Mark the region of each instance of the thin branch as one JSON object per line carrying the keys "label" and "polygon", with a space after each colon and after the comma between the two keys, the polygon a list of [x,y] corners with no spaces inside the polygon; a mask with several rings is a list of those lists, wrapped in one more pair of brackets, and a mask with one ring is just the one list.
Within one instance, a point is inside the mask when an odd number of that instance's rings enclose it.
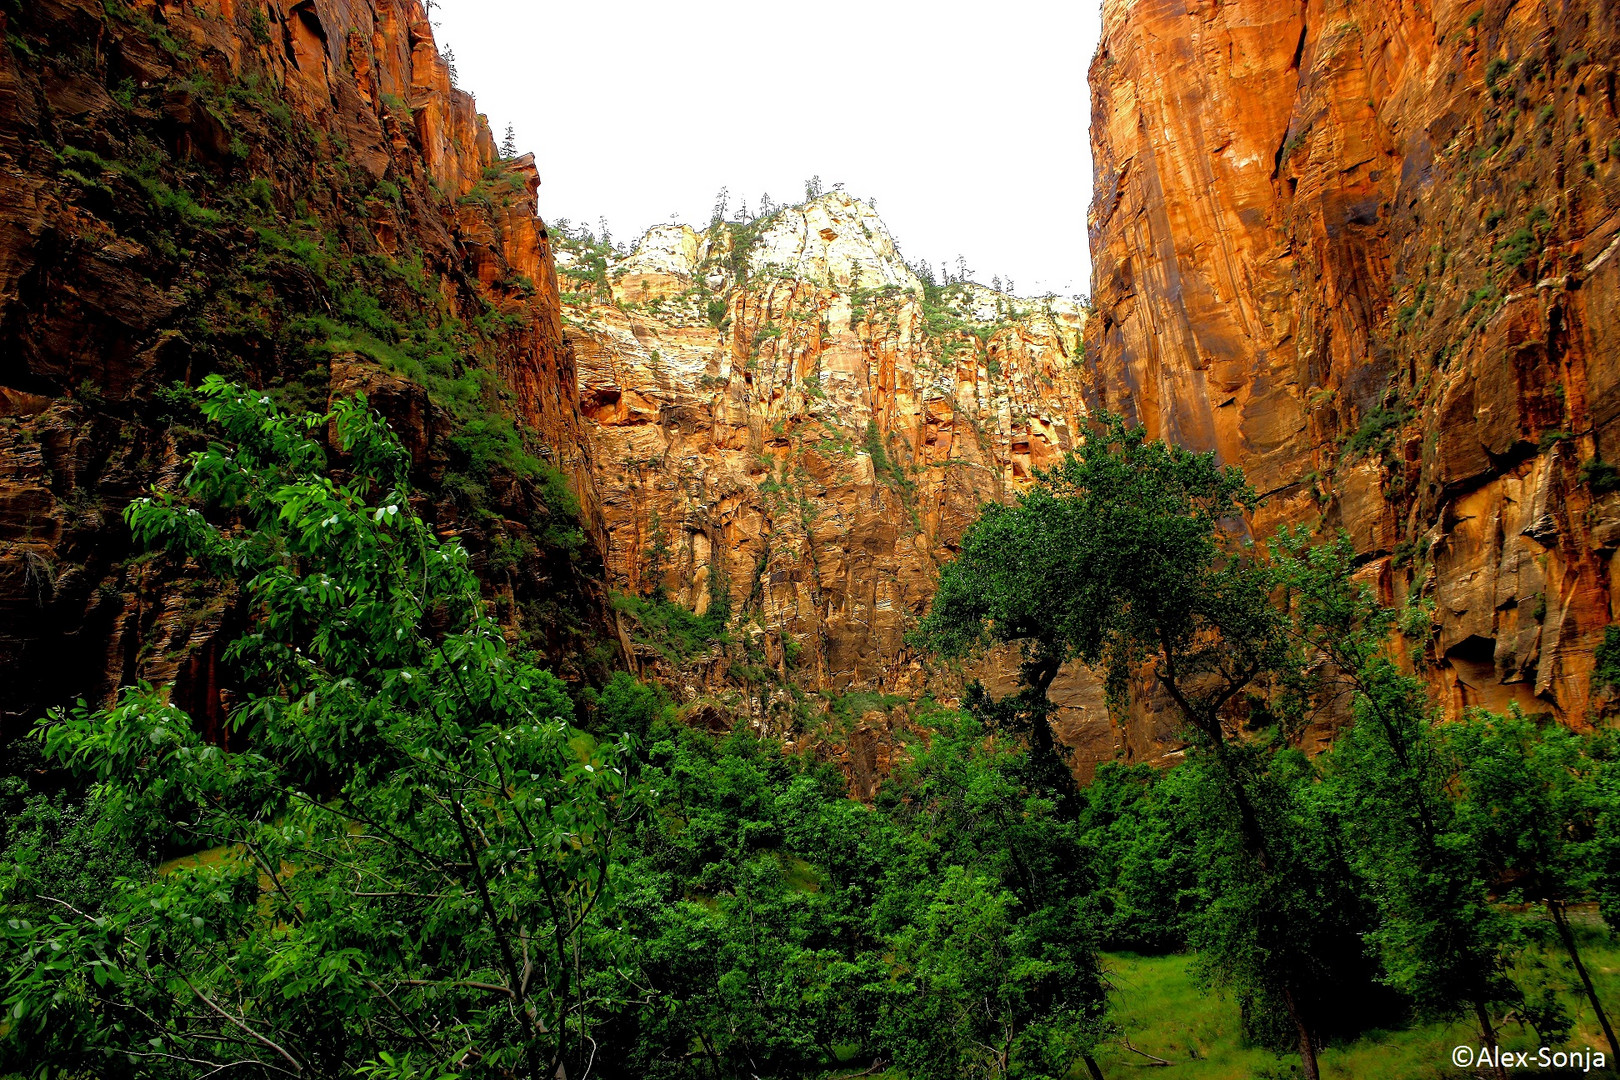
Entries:
{"label": "thin branch", "polygon": [[435,980],[401,979],[396,981],[399,985],[414,986],[463,986],[502,994],[508,996],[514,996],[513,991],[506,986],[469,980]]}
{"label": "thin branch", "polygon": [[139,1051],[126,1049],[118,1052],[122,1055],[140,1058],[155,1058],[173,1060],[199,1066],[213,1066],[209,1072],[203,1074],[199,1080],[203,1080],[226,1069],[241,1065],[252,1065],[267,1069],[286,1075],[298,1075],[267,1062],[253,1058],[236,1060],[218,1064],[208,1060],[160,1052]]}
{"label": "thin branch", "polygon": [[58,898],[41,894],[36,894],[36,899],[59,904],[87,921],[94,922],[95,920],[66,901]]}
{"label": "thin branch", "polygon": [[262,1045],[277,1052],[281,1057],[292,1065],[296,1074],[303,1075],[303,1065],[283,1047],[249,1027],[245,1022],[230,1013],[194,986],[184,974],[179,974],[181,981],[202,1001],[209,1006],[224,1019],[242,1030]]}
{"label": "thin branch", "polygon": [[1124,1044],[1126,1049],[1143,1057],[1148,1058],[1151,1066],[1171,1066],[1173,1062],[1141,1050],[1133,1046],[1128,1035],[1123,1037]]}

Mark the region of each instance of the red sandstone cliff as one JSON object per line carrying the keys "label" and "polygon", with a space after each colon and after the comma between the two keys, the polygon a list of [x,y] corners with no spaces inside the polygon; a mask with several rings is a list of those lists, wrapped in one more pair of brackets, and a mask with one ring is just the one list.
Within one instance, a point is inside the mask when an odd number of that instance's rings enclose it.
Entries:
{"label": "red sandstone cliff", "polygon": [[[866,203],[835,193],[749,223],[714,226],[701,234],[683,226],[659,226],[623,257],[585,244],[559,254],[569,332],[579,357],[582,403],[596,449],[596,477],[609,541],[606,560],[610,583],[632,596],[661,591],[698,614],[719,602],[728,610],[736,646],[681,659],[647,641],[638,650],[643,669],[690,702],[706,702],[780,731],[792,725],[796,691],[917,693],[935,684],[902,639],[931,599],[937,572],[985,501],[1004,500],[1074,444],[1084,421],[1078,360],[1085,312],[1071,300],[1018,300],[972,284],[925,288],[900,257],[880,219]],[[1111,758],[1115,743],[1102,716],[1089,756]]]}
{"label": "red sandstone cliff", "polygon": [[[903,646],[904,629],[926,607],[936,570],[984,499],[1003,499],[1071,443],[1089,406],[1122,410],[1161,434],[1243,465],[1266,497],[1257,532],[1294,520],[1348,529],[1388,596],[1418,589],[1435,600],[1438,689],[1452,708],[1515,701],[1578,724],[1609,699],[1590,673],[1610,612],[1609,568],[1620,543],[1620,484],[1602,462],[1620,457],[1620,133],[1615,114],[1616,12],[1596,0],[1565,5],[1108,1],[1103,42],[1092,68],[1097,185],[1092,208],[1096,320],[1065,304],[1015,301],[969,285],[932,293],[912,276],[870,208],[837,194],[747,225],[654,230],[631,255],[569,250],[560,295],[531,158],[501,161],[470,97],[451,86],[418,0],[238,0],[124,5],[44,0],[0,8],[0,717],[13,729],[48,704],[143,677],[175,681],[177,695],[212,716],[226,691],[213,656],[231,601],[198,593],[178,569],[132,559],[117,512],[150,481],[173,482],[200,435],[168,389],[219,369],[304,405],[364,387],[408,439],[435,519],[475,548],[509,629],[563,658],[611,632],[591,566],[627,596],[663,592],[694,613],[725,603],[735,647],[672,657],[630,616],[638,665],[686,699],[776,723],[804,692],[938,688]],[[1174,725],[1150,709],[1116,723],[1084,672],[1056,683],[1061,733],[1085,761],[1173,752]],[[512,446],[563,471],[582,503],[583,537],[553,474],[503,450]],[[851,735],[850,756],[881,772],[882,738]]]}
{"label": "red sandstone cliff", "polygon": [[1515,703],[1583,725],[1610,692],[1592,684],[1593,653],[1613,615],[1610,576],[1620,541],[1620,487],[1601,462],[1620,460],[1620,135],[1615,96],[1620,64],[1620,10],[1606,0],[1561,3],[1251,0],[1221,3],[1106,0],[1102,43],[1090,69],[1096,182],[1090,215],[1097,317],[1088,340],[1091,401],[1136,418],[1160,435],[1242,465],[1266,499],[1255,529],[1302,521],[1348,531],[1388,597],[1417,589],[1435,601],[1436,689],[1450,710]]}
{"label": "red sandstone cliff", "polygon": [[561,657],[601,632],[603,595],[588,579],[601,532],[589,526],[583,539],[555,474],[524,462],[549,457],[570,472],[588,523],[598,520],[570,353],[565,347],[548,233],[535,214],[536,171],[532,157],[502,161],[471,96],[453,87],[419,0],[95,0],[35,0],[0,6],[0,731],[9,736],[50,703],[103,695],[139,677],[166,683],[201,716],[218,717],[223,689],[214,643],[231,619],[231,598],[204,594],[179,568],[132,558],[119,513],[150,482],[174,483],[203,436],[170,387],[219,370],[305,407],[364,388],[410,444],[431,515],[479,554],[508,627]]}

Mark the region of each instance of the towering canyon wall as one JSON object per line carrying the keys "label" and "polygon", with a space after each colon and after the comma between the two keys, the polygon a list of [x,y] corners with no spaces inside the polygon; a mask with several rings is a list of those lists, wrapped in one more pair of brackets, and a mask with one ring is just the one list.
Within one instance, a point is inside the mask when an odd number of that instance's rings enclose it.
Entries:
{"label": "towering canyon wall", "polygon": [[[903,640],[932,597],[937,572],[986,501],[1005,500],[1074,444],[1084,422],[1080,358],[1085,313],[1072,299],[1016,299],[967,282],[941,288],[916,279],[871,206],[838,192],[748,223],[716,225],[701,234],[683,226],[657,226],[626,256],[583,244],[559,253],[568,330],[578,357],[583,408],[595,445],[611,584],[632,598],[660,593],[697,614],[722,604],[753,662],[716,648],[683,659],[644,641],[638,650],[643,667],[689,699],[726,699],[775,725],[790,722],[792,691],[917,693],[935,684]],[[1106,719],[1088,698],[1098,730],[1083,737],[1070,716],[1073,741],[1101,740],[1092,757],[1113,756]],[[751,683],[776,686],[774,699],[746,701],[734,691]],[[1004,657],[992,674],[1008,676]]]}
{"label": "towering canyon wall", "polygon": [[1435,689],[1450,711],[1517,704],[1579,726],[1607,705],[1612,691],[1593,678],[1594,654],[1613,615],[1610,577],[1620,540],[1620,486],[1606,463],[1620,459],[1620,129],[1616,113],[1620,10],[1608,0],[1514,3],[1497,0],[1237,0],[1223,3],[1105,0],[1102,43],[1090,69],[1096,178],[1090,217],[1097,318],[1088,339],[1089,402],[1130,415],[1161,436],[1241,464],[1264,497],[1257,533],[1291,522],[1348,530],[1369,574],[1390,599],[1417,590],[1435,602]]}
{"label": "towering canyon wall", "polygon": [[[118,512],[151,483],[175,484],[204,433],[175,388],[217,370],[303,407],[363,388],[407,438],[429,515],[472,547],[508,630],[576,675],[605,672],[617,651],[714,719],[790,728],[811,693],[952,694],[963,673],[931,671],[905,647],[904,632],[926,608],[937,572],[985,500],[1006,500],[1073,443],[1091,409],[1119,410],[1166,437],[1243,465],[1264,496],[1257,534],[1294,521],[1350,531],[1369,575],[1391,599],[1417,591],[1435,601],[1435,688],[1451,709],[1516,703],[1578,725],[1610,702],[1592,667],[1611,615],[1609,569],[1620,544],[1620,449],[1620,133],[1614,101],[1620,15],[1601,0],[1563,4],[1370,1],[1105,2],[1103,42],[1091,69],[1097,184],[1091,211],[1096,317],[1073,304],[918,281],[871,207],[837,192],[745,222],[654,229],[629,253],[577,236],[555,242],[536,215],[534,159],[501,160],[471,98],[452,85],[419,0],[0,1],[0,734],[9,736],[47,705],[150,677],[214,720],[230,693],[217,645],[234,631],[234,602],[131,550]],[[1092,678],[1072,670],[1056,684],[1060,736],[1087,762],[1175,753],[1175,725],[1154,709],[1110,719]],[[1014,658],[999,655],[976,673],[1007,689]]]}
{"label": "towering canyon wall", "polygon": [[[419,0],[3,0],[0,4],[0,735],[9,738],[53,703],[104,696],[140,677],[174,685],[177,698],[211,723],[221,716],[230,675],[218,664],[219,643],[233,634],[234,604],[164,561],[136,557],[119,513],[152,482],[174,485],[207,435],[175,387],[219,371],[304,408],[362,388],[402,432],[413,454],[426,512],[477,553],[509,629],[564,659],[606,628],[605,594],[592,582],[602,536],[548,235],[534,211],[538,177],[532,156],[503,161],[470,95],[454,88]],[[582,534],[565,478],[583,503]]]}

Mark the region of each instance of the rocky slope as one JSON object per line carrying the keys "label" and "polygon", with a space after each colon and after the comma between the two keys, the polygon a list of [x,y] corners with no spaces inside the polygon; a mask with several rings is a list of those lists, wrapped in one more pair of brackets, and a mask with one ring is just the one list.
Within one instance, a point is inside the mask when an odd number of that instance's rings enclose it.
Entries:
{"label": "rocky slope", "polygon": [[[558,253],[568,331],[578,358],[582,406],[596,449],[596,477],[608,539],[606,562],[644,669],[680,695],[785,731],[795,723],[805,691],[915,694],[936,684],[902,639],[931,598],[937,571],[986,500],[1004,500],[1074,443],[1085,417],[1079,363],[1085,314],[1071,299],[1021,300],[967,282],[941,287],[917,279],[870,205],[837,192],[747,223],[656,227],[623,255],[578,236]],[[1089,761],[1112,756],[1115,740],[1098,702],[1087,698],[1065,718],[1065,731]],[[725,612],[733,646],[708,647],[716,619],[683,645],[645,598],[662,596],[699,616]],[[1011,671],[1003,658],[988,673],[1005,683]]]}
{"label": "rocky slope", "polygon": [[471,96],[454,88],[419,0],[97,0],[0,0],[0,736],[10,738],[46,707],[82,695],[94,701],[139,677],[173,685],[176,698],[216,724],[229,686],[215,645],[231,631],[235,604],[161,560],[133,559],[119,511],[151,482],[173,483],[204,436],[175,386],[218,370],[304,407],[364,388],[410,443],[429,513],[478,553],[510,631],[541,644],[566,670],[608,625],[604,592],[592,582],[601,535],[547,231],[534,212],[538,176],[532,157],[502,160]]}
{"label": "rocky slope", "polygon": [[1608,464],[1620,455],[1620,132],[1615,99],[1620,53],[1620,10],[1607,0],[1544,3],[1245,0],[1212,5],[1105,0],[1103,41],[1090,70],[1096,181],[1090,215],[1097,317],[1087,351],[1090,403],[1126,412],[1163,436],[1242,465],[1266,498],[1256,531],[1295,521],[1347,529],[1386,596],[1418,590],[1435,601],[1435,690],[1450,710],[1515,703],[1581,726],[1611,695],[1594,676],[1594,656],[1613,614],[1610,577],[1620,540],[1620,485]]}

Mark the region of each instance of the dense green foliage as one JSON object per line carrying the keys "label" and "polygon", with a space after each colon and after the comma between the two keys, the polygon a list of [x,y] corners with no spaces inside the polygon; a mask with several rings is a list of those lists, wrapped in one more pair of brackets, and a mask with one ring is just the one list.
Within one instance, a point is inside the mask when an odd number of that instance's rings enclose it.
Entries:
{"label": "dense green foliage", "polygon": [[465,553],[414,514],[405,452],[359,401],[326,415],[286,418],[267,399],[211,379],[201,406],[224,440],[197,458],[183,493],[137,501],[128,514],[137,537],[194,565],[247,606],[247,630],[227,653],[237,672],[228,729],[216,743],[153,687],[128,690],[110,710],[68,709],[38,729],[45,757],[81,784],[52,796],[9,783],[0,887],[3,991],[0,1068],[49,1075],[204,1076],[224,1066],[253,1075],[552,1076],[558,1069],[672,1077],[813,1072],[857,1055],[896,1063],[914,1075],[1060,1077],[1106,1034],[1102,980],[1089,936],[1087,866],[1074,830],[1020,783],[1024,754],[950,712],[936,715],[938,734],[888,790],[882,811],[847,799],[841,777],[744,732],[724,741],[679,726],[659,692],[623,675],[581,695],[582,728],[561,683],[509,648],[487,611]]}
{"label": "dense green foliage", "polygon": [[728,612],[723,591],[714,589],[714,598],[702,616],[694,614],[691,610],[670,600],[656,589],[650,597],[621,594],[614,596],[614,606],[629,618],[635,637],[679,663],[731,639],[727,627]]}
{"label": "dense green foliage", "polygon": [[[915,1080],[1101,1077],[1144,1043],[1169,1050],[1121,1000],[1105,949],[1185,955],[1176,977],[1231,990],[1243,1043],[1277,1052],[1359,1046],[1377,1029],[1467,1016],[1484,1040],[1507,1039],[1505,1009],[1549,1044],[1605,1017],[1603,951],[1569,908],[1592,898],[1613,918],[1620,859],[1620,756],[1612,734],[1581,736],[1513,714],[1436,727],[1420,683],[1388,645],[1398,619],[1352,581],[1349,546],[1285,534],[1265,553],[1235,540],[1231,514],[1249,498],[1240,475],[1113,425],[1012,508],[992,509],[965,541],[963,560],[923,630],[952,652],[1000,638],[1026,644],[1025,687],[1001,701],[974,686],[962,711],[914,703],[919,729],[870,806],[850,799],[841,771],[744,728],[721,738],[685,726],[663,692],[626,674],[571,692],[502,637],[458,544],[442,540],[414,513],[405,452],[360,400],[315,417],[286,417],[265,399],[211,379],[200,405],[223,439],[196,459],[183,493],[154,495],[128,511],[135,533],[241,600],[247,626],[232,648],[231,720],[212,740],[159,690],[138,686],[108,709],[59,712],[38,728],[39,775],[76,778],[53,790],[11,779],[0,794],[0,1075],[200,1078],[225,1069],[251,1076],[488,1077],[718,1080],[883,1071]],[[1118,702],[1155,686],[1180,708],[1190,736],[1187,762],[1170,772],[1111,764],[1077,787],[1047,730],[1046,666],[1074,656],[1105,668]],[[716,629],[656,594],[619,603],[662,648],[700,648]],[[1310,760],[1295,744],[1309,711],[1348,701],[1353,722],[1331,750]],[[1421,637],[1421,608],[1399,628]],[[835,717],[872,702],[833,702]]]}
{"label": "dense green foliage", "polygon": [[[1558,872],[1546,853],[1543,894],[1602,896],[1609,862],[1605,743],[1590,743],[1557,759],[1541,784],[1551,795],[1515,816],[1504,803],[1483,814],[1468,811],[1475,773],[1501,758],[1461,752],[1463,735],[1442,738],[1420,679],[1402,670],[1388,650],[1397,617],[1354,582],[1348,542],[1312,546],[1303,534],[1285,533],[1266,551],[1246,541],[1240,512],[1254,500],[1240,474],[1104,416],[1086,442],[1012,505],[991,507],[963,540],[961,558],[947,568],[918,639],[954,656],[996,641],[1019,642],[1024,650],[1023,688],[999,703],[970,688],[980,710],[1021,716],[1034,749],[1050,748],[1047,691],[1061,663],[1074,659],[1102,670],[1115,706],[1150,695],[1178,711],[1192,752],[1165,787],[1169,804],[1189,809],[1181,835],[1161,818],[1161,799],[1125,785],[1124,805],[1144,811],[1152,828],[1131,827],[1118,845],[1105,827],[1098,844],[1112,872],[1103,893],[1123,944],[1154,944],[1134,926],[1139,913],[1156,912],[1156,928],[1196,949],[1203,979],[1237,992],[1249,1036],[1266,1045],[1298,1047],[1305,1076],[1316,1077],[1321,1043],[1394,1018],[1403,1008],[1441,1017],[1471,1009],[1485,1046],[1497,1043],[1495,1016],[1510,1007],[1527,1016],[1535,1008],[1509,973],[1522,949],[1522,926],[1496,902],[1502,883],[1525,873],[1508,854],[1492,855],[1487,824],[1539,816],[1565,840],[1543,843],[1581,868]],[[1332,752],[1308,761],[1296,744],[1313,717],[1345,709],[1354,723]],[[1136,885],[1137,859],[1148,859],[1168,876],[1158,896]],[[1527,766],[1492,791],[1517,791],[1529,782]],[[1428,624],[1420,607],[1404,628],[1421,640]],[[1104,772],[1098,783],[1118,790],[1124,774]],[[1092,792],[1087,802],[1107,809],[1110,797]],[[1548,734],[1548,748],[1577,744]]]}
{"label": "dense green foliage", "polygon": [[1022,755],[986,740],[978,726],[939,712],[940,733],[887,792],[885,810],[848,800],[840,774],[783,756],[779,747],[744,731],[723,740],[659,722],[649,746],[645,782],[658,792],[662,810],[642,821],[619,877],[626,930],[634,941],[651,999],[621,1013],[601,1067],[635,1077],[798,1075],[854,1060],[883,1059],[916,1076],[1059,1076],[1103,1034],[1101,982],[1081,908],[1089,891],[1074,879],[1085,868],[1072,832],[1053,823],[1050,804],[1024,794],[1014,780]]}
{"label": "dense green foliage", "polygon": [[[1257,1037],[1276,1038],[1260,1019],[1285,1015],[1313,1076],[1314,1040],[1331,1010],[1326,999],[1360,991],[1334,943],[1356,936],[1359,912],[1332,843],[1297,795],[1302,764],[1280,749],[1287,724],[1277,726],[1270,744],[1231,739],[1222,711],[1246,692],[1250,699],[1287,668],[1290,656],[1283,614],[1270,603],[1275,573],[1225,527],[1254,499],[1238,470],[1218,467],[1212,458],[1156,442],[1114,417],[1104,417],[1092,436],[1013,506],[989,508],[963,541],[962,557],[946,569],[920,636],[953,654],[990,640],[1021,641],[1026,659],[1020,705],[1038,747],[1053,744],[1044,719],[1046,692],[1061,663],[1072,658],[1103,669],[1111,701],[1123,703],[1143,670],[1180,713],[1201,757],[1188,765],[1206,781],[1191,787],[1204,824],[1196,841],[1210,902],[1191,928],[1212,982],[1231,986],[1255,1007]],[[1251,724],[1270,720],[1263,706],[1252,711]]]}
{"label": "dense green foliage", "polygon": [[[1218,567],[1223,520],[1235,518],[1253,498],[1238,470],[1217,467],[1211,455],[1194,455],[1155,441],[1109,417],[1104,426],[1012,506],[990,505],[963,540],[960,556],[942,572],[938,592],[921,630],[921,639],[948,655],[958,655],[992,640],[1023,642],[1037,684],[1047,684],[1060,663],[1073,658],[1106,670],[1110,692],[1118,699],[1125,692],[1134,667],[1162,637],[1199,673],[1227,662],[1236,671],[1261,665],[1262,659],[1206,646],[1199,636],[1217,617],[1249,614],[1258,580],[1247,562],[1233,559]],[[1252,631],[1230,642],[1246,651],[1270,646],[1272,634]]]}
{"label": "dense green foliage", "polygon": [[1494,1038],[1488,1015],[1492,1003],[1512,1003],[1517,993],[1504,974],[1511,959],[1507,923],[1487,902],[1486,868],[1471,834],[1455,815],[1450,794],[1451,773],[1442,757],[1434,713],[1420,679],[1399,669],[1385,647],[1396,614],[1373,603],[1362,588],[1350,585],[1351,550],[1347,541],[1307,549],[1302,536],[1284,534],[1276,548],[1277,562],[1293,594],[1305,648],[1328,659],[1337,675],[1327,677],[1319,667],[1304,676],[1306,696],[1318,700],[1348,681],[1356,721],[1326,761],[1331,769],[1327,797],[1350,842],[1350,860],[1371,888],[1382,918],[1368,936],[1382,956],[1387,979],[1423,1011],[1444,1013],[1473,1006],[1487,1041]]}
{"label": "dense green foliage", "polygon": [[[192,720],[149,686],[126,691],[111,710],[66,710],[39,731],[48,758],[93,780],[82,818],[65,824],[74,843],[164,851],[182,858],[124,866],[122,875],[58,873],[43,832],[13,836],[4,927],[9,1056],[47,1068],[111,1075],[185,1075],[242,1061],[249,1068],[336,1075],[370,1062],[381,1075],[410,1073],[407,1056],[486,1071],[549,1075],[589,1037],[580,984],[605,954],[589,933],[591,913],[609,887],[607,864],[631,790],[617,748],[570,727],[571,704],[557,679],[510,652],[484,605],[466,554],[411,512],[407,454],[362,402],[343,403],[330,416],[285,419],[265,399],[210,379],[202,408],[230,440],[196,459],[185,499],[162,495],[133,503],[127,515],[137,537],[185,557],[245,598],[252,626],[228,651],[242,678],[225,746],[207,744]],[[336,479],[310,429],[334,423],[345,466]]]}

